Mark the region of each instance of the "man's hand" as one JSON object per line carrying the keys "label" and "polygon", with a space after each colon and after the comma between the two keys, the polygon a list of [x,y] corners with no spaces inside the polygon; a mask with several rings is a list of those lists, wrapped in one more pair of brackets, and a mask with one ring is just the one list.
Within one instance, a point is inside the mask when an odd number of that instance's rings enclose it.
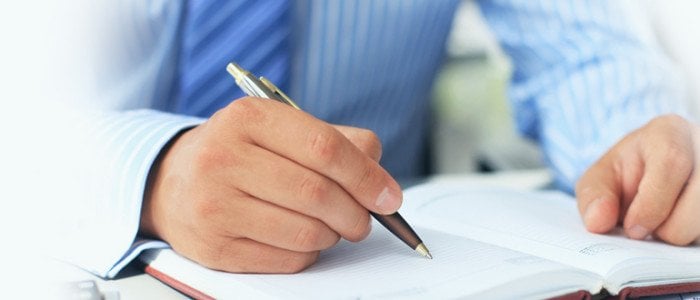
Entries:
{"label": "man's hand", "polygon": [[625,137],[588,170],[577,183],[576,190],[579,210],[589,231],[597,233],[608,232],[621,222],[628,237],[635,239],[644,239],[651,235],[670,244],[679,245],[689,245],[700,238],[700,179],[696,171],[700,160],[700,128],[677,116],[669,115],[656,118],[643,127]]}
{"label": "man's hand", "polygon": [[369,210],[382,214],[394,213],[402,203],[402,196],[399,185],[377,162],[381,154],[381,143],[371,131],[349,127],[331,126],[307,114],[275,101],[252,98],[243,98],[220,110],[205,123],[182,134],[172,145],[153,168],[142,213],[141,232],[165,240],[179,253],[209,268],[231,272],[274,273],[299,272],[314,262],[320,251],[336,244],[341,237],[351,241],[360,241],[370,232]]}

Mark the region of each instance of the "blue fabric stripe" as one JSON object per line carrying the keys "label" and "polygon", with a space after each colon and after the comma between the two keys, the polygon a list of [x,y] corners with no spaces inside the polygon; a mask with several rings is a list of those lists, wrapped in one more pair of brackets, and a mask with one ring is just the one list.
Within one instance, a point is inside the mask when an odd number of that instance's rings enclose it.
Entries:
{"label": "blue fabric stripe", "polygon": [[234,84],[225,71],[225,65],[230,61],[235,61],[259,75],[265,76],[276,82],[284,83],[287,73],[282,66],[287,67],[287,63],[279,64],[274,72],[266,73],[271,69],[265,68],[267,61],[275,59],[288,60],[288,45],[286,41],[289,35],[288,22],[289,3],[284,0],[267,0],[263,1],[211,1],[206,5],[192,1],[188,2],[188,9],[185,20],[182,42],[183,47],[180,60],[180,81],[176,111],[190,115],[208,116],[227,104],[232,97],[238,98],[244,94]]}
{"label": "blue fabric stripe", "polygon": [[[226,1],[222,2],[216,1],[189,1],[189,5],[188,13],[200,12],[190,18],[193,19],[188,27],[190,30],[184,34],[191,35],[191,38],[184,40],[183,47],[192,49],[187,54],[187,59],[192,59],[200,56],[204,52],[208,53],[215,52],[212,46],[218,44],[216,39],[221,38],[220,32],[234,31],[235,27],[229,26],[231,22],[242,25],[246,24],[244,20],[229,18],[233,15],[247,15],[248,11],[255,6],[245,5],[246,1]],[[201,8],[191,3],[207,3],[208,5],[206,9]]]}

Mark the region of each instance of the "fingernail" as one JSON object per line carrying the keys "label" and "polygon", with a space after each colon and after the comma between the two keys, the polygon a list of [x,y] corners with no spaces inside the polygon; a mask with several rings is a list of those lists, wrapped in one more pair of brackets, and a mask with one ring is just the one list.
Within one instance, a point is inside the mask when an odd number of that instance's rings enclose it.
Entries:
{"label": "fingernail", "polygon": [[627,229],[627,233],[630,238],[640,240],[645,239],[649,234],[649,230],[644,227],[640,225],[635,225]]}
{"label": "fingernail", "polygon": [[399,209],[400,203],[400,199],[391,193],[390,189],[386,186],[379,195],[375,204],[378,208],[380,212],[385,213],[392,213]]}
{"label": "fingernail", "polygon": [[587,225],[591,224],[594,220],[597,211],[601,201],[600,197],[589,204],[584,213],[584,223]]}

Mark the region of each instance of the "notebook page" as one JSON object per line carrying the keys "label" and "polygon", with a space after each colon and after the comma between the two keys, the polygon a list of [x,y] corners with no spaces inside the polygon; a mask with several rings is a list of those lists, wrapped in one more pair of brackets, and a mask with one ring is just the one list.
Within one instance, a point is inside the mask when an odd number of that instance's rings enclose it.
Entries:
{"label": "notebook page", "polygon": [[405,202],[401,212],[407,219],[420,221],[421,225],[477,240],[544,257],[590,271],[605,276],[615,269],[616,264],[624,261],[658,259],[664,260],[675,259],[685,262],[700,262],[700,246],[690,247],[676,247],[653,241],[638,241],[627,239],[619,232],[608,235],[597,235],[586,231],[579,216],[575,201],[572,197],[556,192],[528,192],[494,188],[458,187],[454,184],[446,185],[428,183],[408,190],[405,195]]}
{"label": "notebook page", "polygon": [[[155,260],[151,265],[172,277],[194,275],[190,278],[180,278],[185,282],[218,298],[241,298],[241,289],[232,287],[243,285],[268,294],[271,298],[284,299],[359,299],[363,298],[382,299],[433,299],[456,298],[483,293],[509,298],[517,295],[527,298],[545,298],[586,289],[597,291],[602,287],[602,280],[591,273],[581,272],[564,265],[507,249],[501,248],[427,229],[416,228],[423,237],[431,241],[430,249],[434,256],[433,260],[426,259],[415,253],[375,222],[375,227],[368,239],[359,243],[342,242],[335,247],[322,253],[317,263],[300,273],[291,275],[253,275],[231,274],[207,270],[183,259],[179,261],[190,263],[179,266],[175,263]],[[524,290],[511,289],[511,286],[521,286]],[[540,278],[524,285],[522,281]],[[186,269],[195,268],[198,273]]]}

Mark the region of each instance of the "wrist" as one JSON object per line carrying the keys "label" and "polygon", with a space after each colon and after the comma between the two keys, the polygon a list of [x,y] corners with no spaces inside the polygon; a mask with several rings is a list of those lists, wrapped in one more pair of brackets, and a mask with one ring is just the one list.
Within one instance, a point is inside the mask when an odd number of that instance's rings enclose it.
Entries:
{"label": "wrist", "polygon": [[162,239],[161,235],[156,222],[157,215],[155,212],[153,199],[158,196],[157,188],[165,163],[166,157],[170,154],[173,147],[180,138],[194,127],[189,127],[180,131],[171,138],[163,147],[154,161],[149,171],[147,178],[142,205],[139,229],[139,235],[148,238],[155,238]]}

